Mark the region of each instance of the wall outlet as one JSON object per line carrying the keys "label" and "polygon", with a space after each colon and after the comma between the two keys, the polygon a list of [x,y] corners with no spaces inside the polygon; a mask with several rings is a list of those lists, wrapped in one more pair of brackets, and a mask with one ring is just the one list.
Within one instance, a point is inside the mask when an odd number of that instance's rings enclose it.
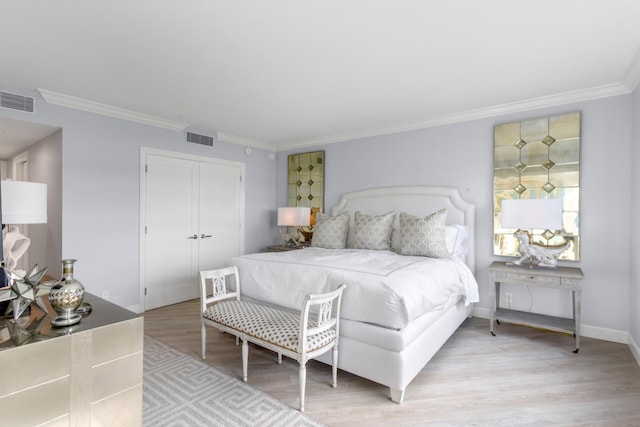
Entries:
{"label": "wall outlet", "polygon": [[505,299],[506,303],[509,307],[510,308],[512,304],[513,297],[512,293],[505,293]]}
{"label": "wall outlet", "polygon": [[101,298],[105,300],[109,301],[109,292],[107,291],[102,291]]}

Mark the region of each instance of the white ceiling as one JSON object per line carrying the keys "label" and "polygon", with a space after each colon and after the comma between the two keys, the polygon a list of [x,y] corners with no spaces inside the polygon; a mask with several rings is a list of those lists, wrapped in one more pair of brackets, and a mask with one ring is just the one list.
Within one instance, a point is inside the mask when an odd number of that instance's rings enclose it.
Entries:
{"label": "white ceiling", "polygon": [[640,1],[636,0],[306,0],[135,0],[88,1],[84,0],[46,0],[20,1],[0,0],[0,80],[20,87],[43,90],[52,99],[70,97],[81,106],[82,100],[162,119],[199,133],[217,134],[221,139],[277,150],[449,123],[502,113],[630,92],[640,80]]}

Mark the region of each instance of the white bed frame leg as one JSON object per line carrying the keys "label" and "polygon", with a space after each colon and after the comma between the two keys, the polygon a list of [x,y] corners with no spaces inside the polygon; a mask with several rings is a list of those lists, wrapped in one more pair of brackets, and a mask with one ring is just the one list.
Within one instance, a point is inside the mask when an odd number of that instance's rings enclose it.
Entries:
{"label": "white bed frame leg", "polygon": [[390,397],[393,402],[400,404],[403,402],[405,390],[403,388],[402,390],[389,387],[390,395]]}

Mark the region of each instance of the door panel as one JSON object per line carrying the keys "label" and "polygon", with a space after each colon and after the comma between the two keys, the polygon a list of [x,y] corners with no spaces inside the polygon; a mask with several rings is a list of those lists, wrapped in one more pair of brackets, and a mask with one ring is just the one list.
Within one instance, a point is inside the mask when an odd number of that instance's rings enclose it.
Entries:
{"label": "door panel", "polygon": [[239,163],[201,160],[190,157],[182,159],[178,153],[174,156],[162,153],[156,154],[144,153],[146,169],[143,185],[142,227],[147,231],[141,235],[142,248],[141,283],[144,288],[144,310],[199,298],[198,271],[222,267],[230,257],[242,254],[244,250],[242,224],[244,217],[244,185],[241,180],[245,167]]}
{"label": "door panel", "polygon": [[146,222],[144,273],[146,294],[145,310],[197,298],[199,294],[197,279],[193,272],[198,270],[198,239],[188,238],[198,234],[198,163],[193,161],[152,155],[148,155],[147,160],[146,187]]}
{"label": "door panel", "polygon": [[200,163],[200,210],[199,225],[200,235],[210,236],[200,239],[199,262],[200,270],[204,270],[222,267],[226,265],[226,260],[232,256],[240,255],[240,230],[241,206],[240,199],[241,171],[239,167],[231,165]]}

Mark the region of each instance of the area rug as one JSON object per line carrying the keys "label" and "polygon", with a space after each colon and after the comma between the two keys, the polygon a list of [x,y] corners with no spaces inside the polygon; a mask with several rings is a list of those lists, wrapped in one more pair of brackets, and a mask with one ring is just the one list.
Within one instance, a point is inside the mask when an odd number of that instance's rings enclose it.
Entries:
{"label": "area rug", "polygon": [[237,379],[229,376],[208,365],[202,361],[181,352],[153,338],[145,336],[144,347],[143,425],[148,427],[169,426],[311,426],[324,426],[317,421]]}

